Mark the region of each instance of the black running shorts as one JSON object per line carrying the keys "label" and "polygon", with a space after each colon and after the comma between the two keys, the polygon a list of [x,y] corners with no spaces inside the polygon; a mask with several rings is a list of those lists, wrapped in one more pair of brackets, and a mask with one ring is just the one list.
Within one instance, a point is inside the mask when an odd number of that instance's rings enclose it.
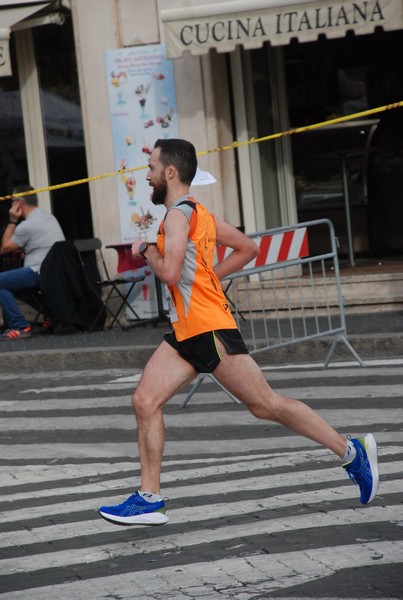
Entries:
{"label": "black running shorts", "polygon": [[210,373],[214,371],[220,362],[221,358],[216,342],[216,337],[222,342],[228,354],[249,354],[248,350],[241,336],[240,332],[236,329],[221,329],[197,335],[180,342],[176,339],[175,332],[170,332],[164,335],[165,341],[171,345],[180,355],[183,358],[192,365],[197,372],[204,373]]}

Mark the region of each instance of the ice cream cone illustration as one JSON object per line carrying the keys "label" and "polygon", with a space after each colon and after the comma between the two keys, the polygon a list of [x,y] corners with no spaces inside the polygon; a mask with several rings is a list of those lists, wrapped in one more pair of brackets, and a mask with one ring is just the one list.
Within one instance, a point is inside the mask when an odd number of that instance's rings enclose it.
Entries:
{"label": "ice cream cone illustration", "polygon": [[145,213],[142,208],[141,210],[142,214],[140,215],[136,212],[131,215],[131,221],[132,225],[140,230],[140,233],[144,232],[156,221],[156,217],[151,214],[149,210]]}
{"label": "ice cream cone illustration", "polygon": [[128,166],[125,160],[121,159],[119,163],[119,169],[121,181],[125,185],[129,200],[129,204],[135,204],[134,199],[136,185],[136,181],[134,177],[128,177],[125,172]]}
{"label": "ice cream cone illustration", "polygon": [[145,112],[146,97],[151,86],[151,82],[150,82],[146,84],[142,84],[138,85],[135,89],[135,95],[138,97],[141,111],[141,118],[144,119],[148,118],[148,116]]}
{"label": "ice cream cone illustration", "polygon": [[132,177],[128,178],[126,178],[124,183],[125,183],[126,188],[129,200],[129,201],[133,201],[135,193],[136,180]]}
{"label": "ice cream cone illustration", "polygon": [[117,88],[118,104],[125,104],[126,102],[123,97],[123,92],[121,88],[127,83],[127,73],[123,71],[117,72],[111,71],[111,82],[114,87]]}

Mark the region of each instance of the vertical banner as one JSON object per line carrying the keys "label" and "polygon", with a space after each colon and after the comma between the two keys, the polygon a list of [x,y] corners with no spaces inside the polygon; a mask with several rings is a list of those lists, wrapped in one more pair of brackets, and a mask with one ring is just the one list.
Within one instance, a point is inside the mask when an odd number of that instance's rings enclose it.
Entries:
{"label": "vertical banner", "polygon": [[[106,77],[108,89],[114,148],[115,169],[122,172],[117,178],[117,190],[120,211],[121,239],[116,243],[132,243],[134,239],[140,238],[151,242],[155,241],[159,224],[165,213],[164,207],[153,205],[150,200],[151,189],[145,179],[148,159],[157,138],[178,138],[178,125],[173,65],[172,60],[166,59],[165,47],[161,45],[149,45],[105,51]],[[157,315],[157,311],[154,276],[149,268],[145,267],[136,271],[136,275],[145,274],[146,278],[143,283],[135,285],[130,302],[137,314],[144,319]],[[126,170],[143,166],[146,168],[130,172]],[[126,314],[130,319],[130,311]]]}

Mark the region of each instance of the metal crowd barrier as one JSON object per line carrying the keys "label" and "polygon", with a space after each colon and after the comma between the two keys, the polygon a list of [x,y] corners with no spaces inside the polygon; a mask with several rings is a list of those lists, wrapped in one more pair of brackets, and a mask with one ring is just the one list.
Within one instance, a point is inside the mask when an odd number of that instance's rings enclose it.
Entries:
{"label": "metal crowd barrier", "polygon": [[[328,367],[338,343],[343,343],[362,367],[362,360],[347,339],[346,326],[337,252],[337,241],[333,225],[328,219],[322,219],[255,233],[249,236],[260,246],[259,256],[240,271],[231,274],[223,279],[222,285],[238,326],[251,355],[321,338],[330,338],[332,342],[324,363],[324,368]],[[210,374],[201,373],[196,379],[181,407],[186,406],[205,378],[209,377],[223,388],[234,402],[240,402],[231,394]],[[218,262],[222,261],[231,249],[217,246]],[[315,246],[321,250],[314,252]]]}

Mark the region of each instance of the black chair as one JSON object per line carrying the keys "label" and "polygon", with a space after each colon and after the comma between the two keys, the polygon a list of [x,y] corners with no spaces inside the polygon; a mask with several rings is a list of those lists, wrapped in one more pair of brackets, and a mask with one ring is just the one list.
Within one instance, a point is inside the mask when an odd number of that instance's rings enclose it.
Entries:
{"label": "black chair", "polygon": [[[102,250],[102,241],[98,238],[90,238],[74,241],[75,246],[79,253],[83,268],[87,275],[89,281],[96,291],[103,291],[102,298],[103,307],[112,318],[108,329],[112,329],[116,322],[125,331],[125,327],[120,320],[121,313],[125,307],[130,310],[136,320],[140,320],[139,316],[135,311],[129,302],[130,295],[136,283],[144,280],[144,275],[140,276],[126,277],[110,277]],[[101,266],[105,276],[98,277],[94,275],[96,266]],[[111,301],[117,298],[118,304],[116,305]],[[122,289],[122,286],[127,286],[126,289]]]}
{"label": "black chair", "polygon": [[[101,290],[97,290],[89,280],[87,272],[83,267],[81,257],[73,240],[57,242],[53,245],[42,264],[39,277],[39,286],[49,309],[49,313],[57,324],[61,333],[72,331],[90,331],[103,328],[106,320],[106,312],[101,295]],[[94,268],[95,277],[99,278],[99,273],[95,263]]]}
{"label": "black chair", "polygon": [[[50,331],[50,327],[45,329],[45,323],[50,315],[50,311],[45,296],[39,286],[38,287],[28,288],[21,290],[15,291],[14,294],[17,300],[26,304],[35,310],[36,314],[30,322],[32,327],[38,327],[42,328],[44,333]],[[40,322],[41,316],[43,320]]]}

